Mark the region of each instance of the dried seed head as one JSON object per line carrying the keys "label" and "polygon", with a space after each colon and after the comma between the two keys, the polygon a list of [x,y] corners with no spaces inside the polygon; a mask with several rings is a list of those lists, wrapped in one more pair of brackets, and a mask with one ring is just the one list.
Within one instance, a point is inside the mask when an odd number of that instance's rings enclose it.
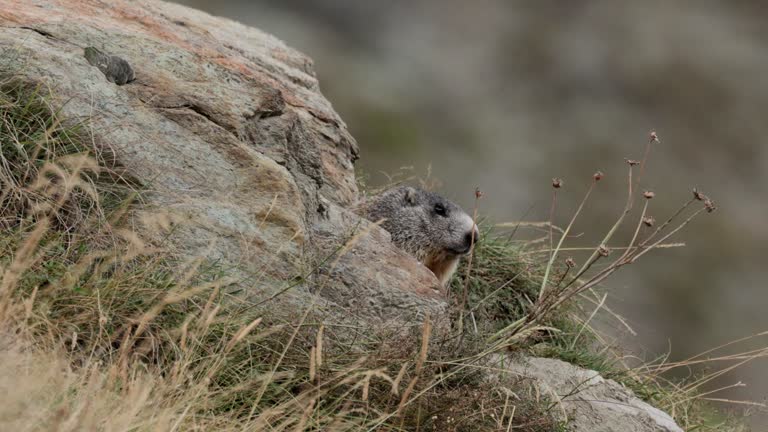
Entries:
{"label": "dried seed head", "polygon": [[704,204],[706,211],[710,213],[716,210],[716,207],[714,201],[708,198],[704,200]]}
{"label": "dried seed head", "polygon": [[594,173],[593,178],[595,181],[599,181],[603,178],[604,174],[600,171],[598,171]]}
{"label": "dried seed head", "polygon": [[643,196],[647,199],[651,199],[655,197],[655,193],[651,191],[644,191]]}
{"label": "dried seed head", "polygon": [[576,262],[575,261],[572,257],[568,257],[565,261],[566,266],[569,268],[573,268],[576,266]]}
{"label": "dried seed head", "polygon": [[655,222],[655,218],[654,218],[651,216],[647,216],[642,219],[643,225],[644,223],[647,227],[651,227],[653,226]]}
{"label": "dried seed head", "polygon": [[693,195],[696,200],[703,201],[707,199],[706,195],[705,195],[697,190],[695,187],[692,192],[693,192]]}
{"label": "dried seed head", "polygon": [[606,246],[604,245],[600,245],[598,249],[598,252],[601,256],[606,257],[610,254],[610,249]]}
{"label": "dried seed head", "polygon": [[552,186],[556,189],[558,189],[562,187],[563,186],[563,182],[562,179],[558,178],[553,178],[552,181]]}
{"label": "dried seed head", "polygon": [[631,166],[639,165],[640,163],[639,161],[630,159],[625,159],[626,163]]}
{"label": "dried seed head", "polygon": [[657,135],[656,131],[651,131],[649,134],[649,141],[659,143],[658,135]]}
{"label": "dried seed head", "polygon": [[480,189],[478,186],[475,191],[476,200],[482,198],[484,194],[483,193]]}

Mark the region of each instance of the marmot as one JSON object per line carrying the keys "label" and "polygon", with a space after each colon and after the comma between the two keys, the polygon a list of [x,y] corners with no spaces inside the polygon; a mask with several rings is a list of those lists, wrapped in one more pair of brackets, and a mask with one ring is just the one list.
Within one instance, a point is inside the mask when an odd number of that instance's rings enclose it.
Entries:
{"label": "marmot", "polygon": [[390,233],[394,244],[413,255],[434,273],[443,287],[446,287],[457,267],[460,257],[470,252],[473,242],[478,242],[479,232],[472,218],[457,205],[437,194],[409,186],[401,186],[386,191],[369,199],[359,207],[359,214],[374,222],[383,221],[380,226]]}

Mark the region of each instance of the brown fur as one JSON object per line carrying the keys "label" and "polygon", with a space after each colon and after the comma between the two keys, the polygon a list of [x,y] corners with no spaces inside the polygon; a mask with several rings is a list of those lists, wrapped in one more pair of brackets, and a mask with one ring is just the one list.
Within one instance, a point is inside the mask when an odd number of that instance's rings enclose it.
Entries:
{"label": "brown fur", "polygon": [[447,285],[455,271],[459,262],[460,256],[443,252],[437,252],[427,257],[423,264],[431,270],[435,274],[444,290],[447,290]]}

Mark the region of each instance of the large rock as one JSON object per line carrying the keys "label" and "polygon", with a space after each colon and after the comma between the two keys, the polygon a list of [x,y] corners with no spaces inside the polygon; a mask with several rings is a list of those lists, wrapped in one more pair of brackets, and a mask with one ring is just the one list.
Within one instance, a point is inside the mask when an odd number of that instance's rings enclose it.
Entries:
{"label": "large rock", "polygon": [[[241,276],[241,284],[256,297],[272,292],[297,276],[311,274],[315,279],[285,295],[307,300],[312,284],[323,286],[316,292],[359,315],[372,318],[410,316],[428,311],[437,312],[446,304],[436,293],[437,281],[426,268],[388,243],[387,234],[375,226],[349,250],[339,247],[367,224],[347,211],[359,198],[352,164],[358,156],[358,146],[329,102],[321,95],[311,60],[264,32],[175,4],[142,0],[0,0],[0,48],[4,69],[28,81],[47,83],[62,104],[64,116],[71,119],[89,118],[98,145],[112,148],[119,162],[145,187],[145,206],[169,211],[186,219],[173,238],[175,249],[184,255],[207,257]],[[124,63],[108,64],[111,55],[124,59],[134,72],[117,79],[111,73],[125,69]],[[312,267],[324,263],[323,272],[311,272]],[[325,259],[343,249],[345,256]]]}
{"label": "large rock", "polygon": [[513,362],[502,362],[502,357],[496,357],[499,367],[525,380],[530,380],[542,395],[549,397],[563,409],[552,410],[562,413],[562,419],[572,432],[684,432],[667,413],[653,407],[636,397],[631,391],[612,380],[603,378],[598,372],[581,368],[556,359],[529,357],[516,358]]}

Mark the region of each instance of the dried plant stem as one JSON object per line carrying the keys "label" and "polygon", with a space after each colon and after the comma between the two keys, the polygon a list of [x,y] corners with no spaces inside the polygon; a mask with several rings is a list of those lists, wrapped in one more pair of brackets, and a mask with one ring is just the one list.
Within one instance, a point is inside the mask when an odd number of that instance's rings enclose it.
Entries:
{"label": "dried plant stem", "polygon": [[640,163],[639,172],[637,178],[637,185],[639,186],[641,178],[642,178],[645,172],[646,165],[649,159],[652,146],[655,141],[650,138],[646,145],[643,157]]}
{"label": "dried plant stem", "polygon": [[401,415],[407,401],[414,389],[427,358],[429,342],[432,328],[429,316],[426,316],[422,331],[422,337],[421,346],[415,367],[414,376],[409,383],[401,398],[397,411],[397,416]]}
{"label": "dried plant stem", "polygon": [[646,200],[645,202],[635,230],[632,238],[621,257],[616,261],[616,263],[620,262],[633,252],[633,248],[636,242],[646,214],[650,200]]}
{"label": "dried plant stem", "polygon": [[477,222],[479,202],[481,195],[478,189],[475,194],[475,197],[472,220],[473,218],[473,227],[471,235],[471,243],[464,283],[463,285],[462,298],[459,311],[460,315],[458,326],[459,332],[463,334],[463,325],[465,317],[464,314],[468,299],[469,285],[472,268],[474,253],[474,248],[476,240],[475,235],[477,228]]}
{"label": "dried plant stem", "polygon": [[554,262],[555,249],[554,248],[554,237],[553,230],[555,209],[556,209],[557,196],[558,188],[553,189],[552,200],[550,208],[549,221],[549,242],[550,258],[550,262]]}
{"label": "dried plant stem", "polygon": [[[600,243],[600,245],[607,245],[614,234],[622,223],[627,214],[631,211],[633,199],[633,186],[632,173],[633,167],[630,163],[628,170],[628,187],[627,200],[623,211],[617,220]],[[592,254],[582,267],[577,273],[577,275],[574,279],[574,281],[583,275],[595,261],[595,259],[599,254],[599,246],[593,250]]]}
{"label": "dried plant stem", "polygon": [[487,295],[476,304],[470,311],[470,314],[474,312],[483,304],[489,299],[496,295],[498,292],[507,287],[517,280],[522,274],[528,270],[528,267],[522,271],[518,272],[517,274],[501,285],[492,292]]}
{"label": "dried plant stem", "polygon": [[574,338],[570,346],[570,349],[573,349],[580,338],[584,330],[589,327],[589,323],[590,323],[597,313],[604,305],[607,298],[607,293],[605,293],[599,303],[595,308],[592,313],[580,328],[578,333]]}
{"label": "dried plant stem", "polygon": [[554,262],[558,254],[559,249],[562,247],[563,243],[568,236],[576,220],[584,207],[589,197],[595,186],[596,182],[597,181],[593,180],[580,204],[563,233],[545,269],[545,273],[542,279],[539,295],[540,300],[543,298],[547,285],[550,273],[554,266]]}
{"label": "dried plant stem", "polygon": [[640,257],[656,247],[656,245],[662,243],[670,237],[681,230],[688,224],[696,217],[703,212],[706,211],[706,208],[701,208],[694,213],[690,216],[677,227],[666,235],[660,239],[649,246],[641,248],[630,258],[625,263],[633,263]]}
{"label": "dried plant stem", "polygon": [[681,214],[693,203],[697,200],[693,198],[688,201],[682,206],[671,216],[663,223],[649,236],[641,242],[639,243],[638,247],[642,248],[651,240],[657,235],[661,232]]}

